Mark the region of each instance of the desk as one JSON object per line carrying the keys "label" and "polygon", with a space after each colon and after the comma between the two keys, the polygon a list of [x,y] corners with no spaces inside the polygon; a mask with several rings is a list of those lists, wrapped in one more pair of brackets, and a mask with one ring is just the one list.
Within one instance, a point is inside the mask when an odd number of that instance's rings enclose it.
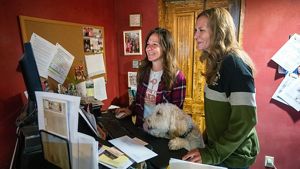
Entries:
{"label": "desk", "polygon": [[187,153],[187,150],[183,149],[178,150],[174,151],[173,150],[169,150],[168,145],[169,140],[167,139],[154,137],[143,131],[143,129],[141,128],[136,127],[132,122],[130,117],[125,118],[123,119],[119,119],[115,118],[114,114],[111,110],[107,111],[109,112],[103,113],[97,119],[98,124],[104,128],[107,132],[108,133],[108,137],[111,139],[127,135],[131,137],[136,137],[149,143],[147,147],[159,155],[155,157],[148,160],[147,161],[147,167],[148,169],[155,168],[165,168],[169,165],[169,160],[172,156],[172,158],[182,159],[180,158]]}

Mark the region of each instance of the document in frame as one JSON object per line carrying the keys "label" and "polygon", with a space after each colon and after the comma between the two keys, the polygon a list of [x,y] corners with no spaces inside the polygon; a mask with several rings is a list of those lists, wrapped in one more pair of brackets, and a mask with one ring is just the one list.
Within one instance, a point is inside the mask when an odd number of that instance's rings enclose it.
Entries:
{"label": "document in frame", "polygon": [[53,58],[55,53],[56,53],[57,49],[54,45],[45,39],[35,33],[33,33],[31,37],[30,42],[32,46],[33,51],[37,66],[39,74],[41,77],[48,78],[48,69]]}
{"label": "document in frame", "polygon": [[56,43],[57,51],[54,56],[52,61],[49,67],[49,76],[58,82],[58,83],[63,84],[68,74],[74,60],[74,56],[65,49],[59,44],[57,42],[57,45]]}
{"label": "document in frame", "polygon": [[283,68],[289,72],[293,72],[300,64],[300,35],[296,34],[294,34],[279,50],[275,53],[271,59]]}
{"label": "document in frame", "polygon": [[151,158],[157,156],[157,154],[144,146],[138,143],[134,140],[126,135],[115,139],[109,140],[109,142],[126,154],[129,157],[136,162],[139,163]]}
{"label": "document in frame", "polygon": [[54,93],[45,92],[35,91],[38,109],[38,120],[39,130],[45,130],[52,133],[69,140],[73,139],[75,136],[75,134],[78,130],[78,114],[80,102],[80,97],[66,95]]}
{"label": "document in frame", "polygon": [[227,168],[216,166],[209,165],[205,164],[196,163],[182,160],[178,160],[178,159],[171,158],[169,162],[169,165],[170,169],[227,169]]}

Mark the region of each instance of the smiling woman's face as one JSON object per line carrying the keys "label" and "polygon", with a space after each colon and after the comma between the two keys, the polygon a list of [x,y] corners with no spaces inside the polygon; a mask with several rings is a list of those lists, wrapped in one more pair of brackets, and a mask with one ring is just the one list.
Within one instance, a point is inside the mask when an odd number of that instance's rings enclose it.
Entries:
{"label": "smiling woman's face", "polygon": [[202,16],[197,19],[195,27],[194,38],[196,42],[196,45],[199,50],[203,50],[208,51],[210,46],[210,42],[211,32],[212,32],[208,25],[208,18],[206,16]]}
{"label": "smiling woman's face", "polygon": [[147,56],[149,61],[153,62],[154,61],[162,59],[161,54],[162,53],[161,48],[159,41],[159,37],[158,34],[154,33],[149,37],[147,44],[146,49]]}

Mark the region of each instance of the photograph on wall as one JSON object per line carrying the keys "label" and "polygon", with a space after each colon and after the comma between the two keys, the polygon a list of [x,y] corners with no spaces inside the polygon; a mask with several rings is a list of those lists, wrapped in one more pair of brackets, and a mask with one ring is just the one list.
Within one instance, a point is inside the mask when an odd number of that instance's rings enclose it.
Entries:
{"label": "photograph on wall", "polygon": [[87,53],[103,53],[103,33],[101,29],[99,29],[91,27],[84,27],[83,30],[83,36],[84,52]]}
{"label": "photograph on wall", "polygon": [[134,30],[130,31],[125,31],[123,32],[124,48],[124,55],[142,55],[142,39],[141,30]]}

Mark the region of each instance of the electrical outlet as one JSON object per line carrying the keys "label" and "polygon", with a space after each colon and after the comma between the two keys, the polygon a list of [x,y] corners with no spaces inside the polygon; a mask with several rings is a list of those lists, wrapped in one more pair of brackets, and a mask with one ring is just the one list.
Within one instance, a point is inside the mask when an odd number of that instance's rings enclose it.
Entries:
{"label": "electrical outlet", "polygon": [[274,157],[270,156],[265,156],[265,167],[274,168]]}

